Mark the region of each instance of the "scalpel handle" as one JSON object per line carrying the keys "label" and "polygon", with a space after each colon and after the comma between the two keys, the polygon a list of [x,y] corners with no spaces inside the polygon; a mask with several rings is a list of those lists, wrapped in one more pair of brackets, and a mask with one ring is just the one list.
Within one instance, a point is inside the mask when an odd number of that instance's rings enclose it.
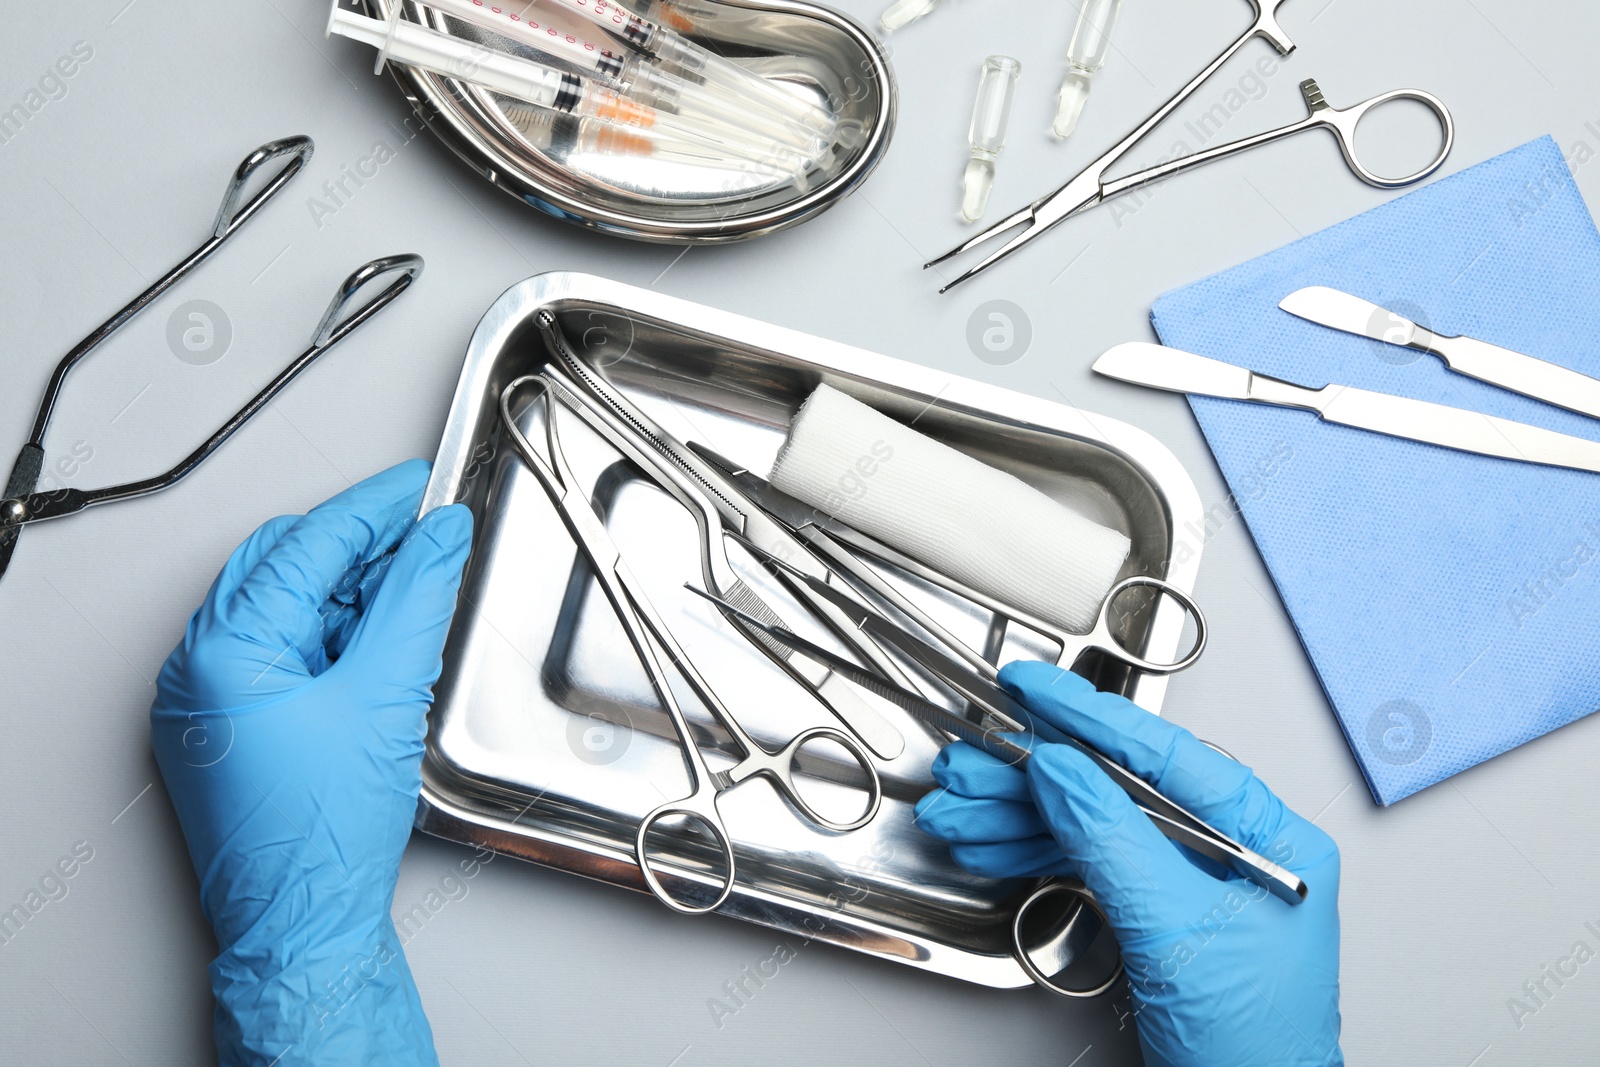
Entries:
{"label": "scalpel handle", "polygon": [[1562,366],[1470,337],[1442,337],[1419,329],[1413,346],[1438,355],[1452,371],[1594,418],[1600,418],[1600,380]]}

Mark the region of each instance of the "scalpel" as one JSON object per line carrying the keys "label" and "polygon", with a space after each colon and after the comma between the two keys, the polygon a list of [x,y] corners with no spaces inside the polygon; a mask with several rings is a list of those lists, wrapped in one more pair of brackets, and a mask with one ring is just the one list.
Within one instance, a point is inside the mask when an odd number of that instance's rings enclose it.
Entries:
{"label": "scalpel", "polygon": [[1092,366],[1096,372],[1123,381],[1170,391],[1297,408],[1316,412],[1324,421],[1476,454],[1600,473],[1600,443],[1465,409],[1336,384],[1310,388],[1263,375],[1235,365],[1151,343],[1128,342],[1109,349]]}
{"label": "scalpel", "polygon": [[1317,286],[1298,289],[1283,299],[1278,306],[1293,315],[1329,328],[1439,356],[1450,370],[1517,393],[1594,418],[1600,418],[1600,380],[1556,364],[1467,336],[1442,336],[1373,302],[1332,288]]}

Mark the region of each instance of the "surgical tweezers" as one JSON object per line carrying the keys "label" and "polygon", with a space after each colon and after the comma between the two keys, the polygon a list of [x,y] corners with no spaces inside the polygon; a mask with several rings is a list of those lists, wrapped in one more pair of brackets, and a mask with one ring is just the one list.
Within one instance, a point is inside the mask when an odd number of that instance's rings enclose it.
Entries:
{"label": "surgical tweezers", "polygon": [[[1454,122],[1444,103],[1430,93],[1414,89],[1393,90],[1344,109],[1330,107],[1314,79],[1299,83],[1309,114],[1298,122],[1182,156],[1117,179],[1107,178],[1106,172],[1186,101],[1247,43],[1258,36],[1267,39],[1280,54],[1287,55],[1296,47],[1276,21],[1276,12],[1287,0],[1250,0],[1257,14],[1250,27],[1164,105],[1066,184],[1003,219],[949,251],[923,265],[925,269],[952,258],[1021,226],[1021,232],[939,290],[944,292],[983,271],[1073,215],[1166,177],[1312,129],[1329,129],[1337,139],[1345,164],[1360,180],[1375,187],[1391,189],[1413,184],[1431,175],[1442,165],[1453,147]],[[1375,108],[1395,100],[1414,100],[1432,111],[1441,124],[1442,142],[1436,157],[1416,173],[1396,178],[1383,177],[1360,163],[1355,150],[1355,131],[1362,118]]]}
{"label": "surgical tweezers", "polygon": [[[1290,871],[1242,845],[1170,799],[1136,775],[1088,745],[1035,716],[1005,690],[871,610],[860,607],[864,631],[876,639],[886,641],[933,674],[942,684],[983,711],[989,721],[975,724],[962,715],[894,685],[867,670],[782,628],[741,615],[742,621],[945,732],[966,741],[1013,765],[1025,765],[1039,741],[1066,745],[1088,757],[1122,789],[1166,837],[1234,870],[1292,905],[1303,902],[1308,888]],[[723,609],[739,614],[734,606],[723,603]]]}

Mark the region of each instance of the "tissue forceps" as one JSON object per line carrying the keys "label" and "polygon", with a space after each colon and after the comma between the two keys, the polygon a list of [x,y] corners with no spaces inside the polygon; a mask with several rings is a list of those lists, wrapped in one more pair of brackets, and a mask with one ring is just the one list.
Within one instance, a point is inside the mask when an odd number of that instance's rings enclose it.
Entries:
{"label": "tissue forceps", "polygon": [[[635,848],[639,868],[651,892],[671,909],[691,915],[716,910],[731,893],[737,875],[730,834],[717,805],[719,795],[751,777],[765,776],[784,799],[813,824],[841,833],[866,825],[881,805],[881,781],[865,749],[849,736],[830,727],[811,727],[796,735],[776,753],[768,752],[746,733],[687,656],[647,596],[567,462],[559,440],[552,381],[531,374],[512,381],[500,394],[500,414],[517,452],[542,485],[575,542],[587,558],[596,579],[615,612],[676,732],[691,780],[691,795],[663,803],[644,817],[636,833]],[[709,830],[721,853],[723,876],[718,893],[710,904],[690,904],[671,896],[647,858],[647,835],[658,823],[677,817],[683,817]],[[845,822],[828,819],[809,804],[794,783],[795,761],[804,745],[822,739],[843,747],[860,766],[867,781],[868,801],[864,814]],[[745,753],[728,771],[711,771],[670,684],[663,660],[669,660],[694,694]],[[531,384],[541,387],[537,399],[544,404],[546,456],[541,456],[518,425],[510,403],[518,390]]]}
{"label": "tissue forceps", "polygon": [[[546,308],[535,317],[539,330],[561,366],[548,365],[542,376],[559,383],[575,409],[595,431],[646,471],[655,473],[657,482],[689,510],[698,524],[703,576],[709,587],[755,616],[774,623],[782,620],[731,568],[722,538],[724,531],[822,575],[827,570],[787,529],[747,502],[716,468],[679,444],[635,406],[586,366],[572,349],[552,312]],[[875,753],[886,760],[898,757],[905,748],[904,735],[839,679],[752,631],[750,636],[765,655],[803,685]],[[832,606],[801,591],[797,592],[804,605],[881,673],[900,684],[911,684],[897,664],[869,641],[864,640]]]}
{"label": "tissue forceps", "polygon": [[[1064,185],[1003,219],[939,257],[924,264],[924,269],[951,259],[1020,226],[1022,231],[939,290],[942,294],[1000,261],[1069,217],[1148,184],[1201,165],[1311,129],[1328,129],[1336,138],[1346,165],[1363,183],[1388,190],[1412,184],[1433,174],[1443,163],[1454,145],[1453,118],[1441,99],[1418,89],[1392,90],[1345,109],[1330,107],[1314,79],[1303,80],[1299,86],[1310,114],[1301,121],[1184,156],[1117,179],[1108,179],[1105,172],[1177,109],[1247,43],[1258,36],[1267,39],[1281,55],[1288,55],[1296,47],[1277,23],[1276,12],[1287,0],[1250,0],[1257,14],[1250,27],[1192,80],[1125,137]],[[1442,143],[1436,157],[1416,173],[1398,178],[1381,177],[1359,161],[1354,144],[1356,128],[1363,116],[1384,104],[1401,99],[1417,101],[1431,110],[1441,124]]]}
{"label": "tissue forceps", "polygon": [[[211,236],[153,284],[80,341],[58,363],[41,398],[30,434],[15,460],[2,498],[6,503],[27,497],[37,489],[45,458],[43,441],[65,378],[77,363],[196,267],[205,261],[298,173],[314,153],[314,144],[309,137],[299,135],[263,144],[242,160],[231,178],[214,221]],[[6,572],[20,533],[20,524],[0,518],[0,577]],[[246,203],[241,206],[246,184],[267,162],[287,156],[292,158]]]}
{"label": "tissue forceps", "polygon": [[893,685],[870,672],[782,628],[742,616],[742,620],[929,723],[1013,765],[1024,766],[1040,742],[1068,745],[1089,758],[1120,787],[1168,838],[1234,870],[1292,905],[1303,902],[1308,888],[1295,874],[1239,843],[1167,797],[1144,780],[1100,752],[1032,714],[1007,691],[869,609],[861,608],[862,629],[876,639],[886,640],[934,675],[943,685],[981,710],[987,721],[975,723],[957,713]]}
{"label": "tissue forceps", "polygon": [[[309,347],[291,361],[266,386],[223,423],[208,439],[167,471],[149,478],[91,490],[68,488],[39,492],[26,492],[0,501],[0,537],[17,532],[22,525],[72,514],[91,506],[146,495],[171,487],[194,470],[319,357],[382,310],[408,288],[423,269],[423,258],[412,253],[373,260],[354,271],[340,286],[315,330]],[[346,312],[357,293],[372,280],[399,271],[403,274],[354,312]],[[9,561],[9,549],[0,549],[0,575]],[[45,398],[53,403],[55,388]],[[64,371],[58,367],[56,385]],[[31,441],[25,449],[36,447]]]}
{"label": "tissue forceps", "polygon": [[[1145,673],[1166,675],[1189,668],[1202,656],[1208,639],[1207,624],[1199,605],[1183,591],[1159,578],[1137,575],[1118,581],[1107,594],[1090,632],[1074,633],[1000,601],[951,578],[774,488],[769,482],[702,445],[692,441],[687,446],[726,475],[753,503],[789,528],[829,566],[846,576],[854,584],[880,597],[942,642],[950,651],[991,681],[997,676],[994,664],[963,642],[859,558],[856,552],[880,560],[936,587],[942,588],[992,612],[999,619],[1017,622],[1053,641],[1059,648],[1054,662],[1069,669],[1085,651],[1093,649]],[[1135,587],[1150,587],[1176,600],[1195,622],[1195,642],[1186,654],[1174,662],[1150,661],[1126,648],[1113,634],[1111,615],[1119,595]],[[754,550],[813,589],[818,596],[838,603],[836,590],[755,546]]]}

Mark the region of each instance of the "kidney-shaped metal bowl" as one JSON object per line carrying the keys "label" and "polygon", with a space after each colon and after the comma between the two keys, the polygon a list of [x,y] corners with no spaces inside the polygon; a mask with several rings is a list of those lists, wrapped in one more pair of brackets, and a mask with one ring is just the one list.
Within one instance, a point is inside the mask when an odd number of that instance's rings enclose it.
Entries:
{"label": "kidney-shaped metal bowl", "polygon": [[[466,82],[390,63],[389,67],[423,122],[453,151],[496,187],[557,218],[615,235],[661,243],[726,243],[770,233],[812,218],[858,187],[880,160],[890,140],[896,113],[896,89],[885,53],[866,29],[837,11],[793,0],[691,0],[632,6],[656,21],[669,21],[691,39],[765,77],[779,79],[830,109],[842,130],[828,156],[800,184],[763,172],[585,150],[565,137],[532,137],[507,116],[506,98]],[[385,19],[402,3],[405,17],[500,50],[539,60],[540,55],[496,34],[408,0],[364,0],[370,14]],[[586,36],[604,37],[599,29],[572,16],[567,25]]]}

